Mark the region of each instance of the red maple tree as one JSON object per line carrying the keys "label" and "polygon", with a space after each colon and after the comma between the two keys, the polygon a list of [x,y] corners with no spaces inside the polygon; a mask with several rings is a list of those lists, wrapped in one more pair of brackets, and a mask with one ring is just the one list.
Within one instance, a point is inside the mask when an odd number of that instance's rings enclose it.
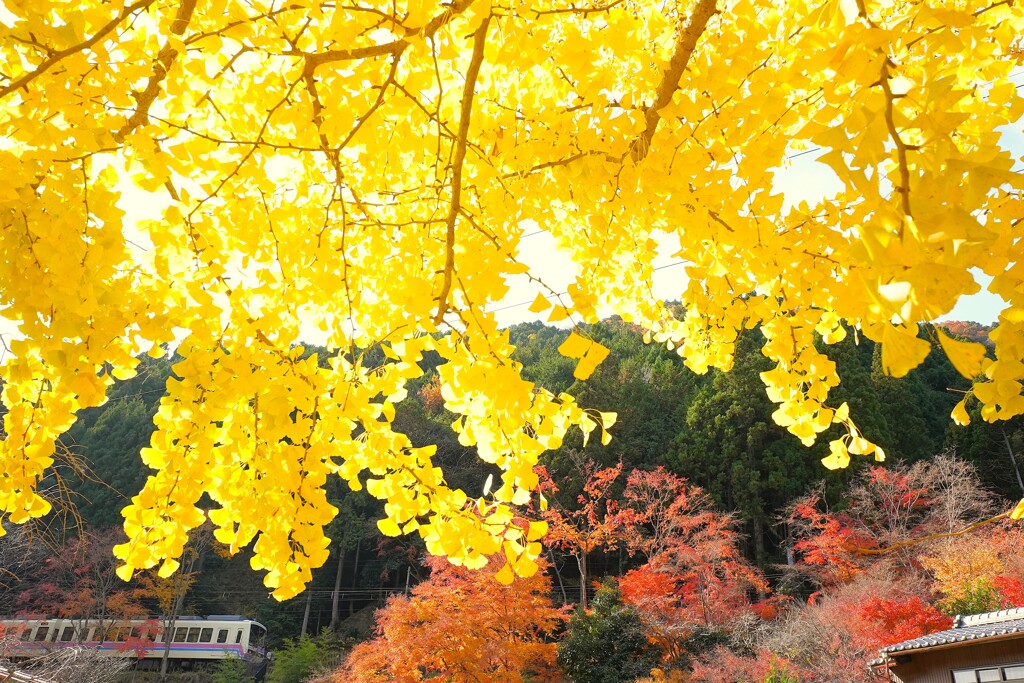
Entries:
{"label": "red maple tree", "polygon": [[742,555],[733,517],[715,510],[709,497],[702,489],[660,467],[652,471],[636,470],[630,474],[623,494],[624,502],[619,518],[623,537],[631,552],[648,558],[644,565],[627,573],[620,582],[623,599],[640,609],[651,638],[661,645],[670,661],[682,657],[685,639],[698,629],[716,629],[727,624],[739,613],[750,608],[749,594],[754,591],[767,592],[768,588],[763,576]]}
{"label": "red maple tree", "polygon": [[942,613],[935,607],[916,596],[898,598],[872,597],[860,605],[858,612],[864,622],[861,633],[865,640],[870,641],[870,646],[881,648],[889,645],[947,629],[952,628],[952,619]]}
{"label": "red maple tree", "polygon": [[555,497],[559,490],[544,466],[534,468],[540,479],[539,491],[551,502],[547,510],[542,511],[540,515],[550,526],[545,542],[551,547],[567,552],[576,560],[580,576],[580,604],[583,609],[587,609],[588,555],[599,549],[613,549],[620,544],[622,527],[618,504],[612,497],[612,487],[622,472],[622,463],[610,468],[599,468],[594,462],[577,459],[576,464],[583,482],[583,488],[576,501],[577,505],[571,508],[560,505]]}

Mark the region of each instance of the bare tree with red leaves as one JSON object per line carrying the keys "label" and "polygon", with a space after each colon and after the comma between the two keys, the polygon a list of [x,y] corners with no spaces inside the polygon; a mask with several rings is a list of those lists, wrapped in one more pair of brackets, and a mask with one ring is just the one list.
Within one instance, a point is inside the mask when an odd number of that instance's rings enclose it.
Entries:
{"label": "bare tree with red leaves", "polygon": [[536,468],[540,481],[540,490],[551,502],[550,507],[541,513],[542,518],[550,524],[546,541],[549,546],[563,550],[575,558],[580,573],[580,607],[587,609],[588,554],[602,548],[612,549],[618,546],[621,540],[621,524],[618,505],[611,495],[612,486],[621,474],[622,463],[610,468],[598,468],[595,463],[576,457],[575,461],[584,482],[583,489],[577,498],[578,507],[571,509],[559,505],[555,496],[559,490],[543,465]]}

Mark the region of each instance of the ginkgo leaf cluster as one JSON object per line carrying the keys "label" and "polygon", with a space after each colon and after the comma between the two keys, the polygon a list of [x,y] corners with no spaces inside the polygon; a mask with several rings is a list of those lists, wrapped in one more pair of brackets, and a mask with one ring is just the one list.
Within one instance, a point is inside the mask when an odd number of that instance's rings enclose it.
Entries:
{"label": "ginkgo leaf cluster", "polygon": [[[1005,419],[1024,412],[1024,270],[1019,263],[1022,183],[1017,152],[1001,147],[999,131],[1024,116],[1024,101],[1010,76],[1021,66],[1024,7],[1004,0],[801,0],[755,3],[748,0],[366,0],[345,4],[320,0],[6,1],[0,13],[0,314],[19,328],[3,360],[4,439],[0,448],[0,513],[15,523],[46,514],[50,505],[35,489],[53,461],[54,444],[82,409],[102,404],[109,385],[134,373],[137,355],[180,340],[178,363],[156,418],[157,431],[142,457],[154,472],[124,512],[129,541],[117,550],[126,574],[160,563],[171,572],[190,531],[209,517],[232,549],[255,542],[254,563],[280,598],[294,595],[328,556],[324,525],[336,514],[322,488],[335,475],[386,500],[385,533],[419,532],[430,550],[471,566],[502,550],[518,573],[534,571],[537,546],[516,526],[510,505],[527,501],[538,483],[532,467],[572,429],[605,430],[612,421],[526,381],[493,311],[517,275],[538,287],[533,309],[578,325],[613,313],[644,328],[648,339],[674,347],[692,370],[730,369],[739,330],[760,327],[774,368],[763,376],[778,422],[806,443],[837,429],[826,465],[843,467],[851,453],[884,456],[853,422],[857,412],[828,404],[837,369],[814,341],[837,342],[849,333],[881,342],[883,369],[899,377],[921,363],[936,341],[969,379],[985,420]],[[440,355],[440,391],[462,441],[504,472],[491,497],[451,489],[431,455],[392,427],[394,412],[427,351]],[[989,289],[1008,302],[993,333],[994,352],[945,337],[922,339],[918,323],[948,312],[962,295],[976,292],[975,271],[992,277]],[[818,201],[788,206],[772,182],[796,150],[816,149],[843,189]],[[564,295],[544,285],[523,259],[534,229],[545,231],[576,272]],[[652,293],[653,263],[663,244],[676,241],[686,273],[678,282],[679,316]],[[583,379],[598,365],[605,350],[577,333],[565,349]],[[295,345],[316,330],[333,358],[322,365]]]}

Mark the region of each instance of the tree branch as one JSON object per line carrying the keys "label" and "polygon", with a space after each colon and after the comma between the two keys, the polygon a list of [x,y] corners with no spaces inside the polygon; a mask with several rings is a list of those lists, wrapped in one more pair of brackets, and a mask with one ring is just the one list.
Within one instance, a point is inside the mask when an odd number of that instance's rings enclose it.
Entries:
{"label": "tree branch", "polygon": [[1009,517],[1010,510],[990,518],[974,523],[959,531],[932,534],[921,537],[898,542],[882,548],[851,548],[850,551],[859,555],[883,555],[896,550],[928,541],[965,535],[981,527]]}
{"label": "tree branch", "polygon": [[607,4],[590,7],[580,7],[572,6],[565,8],[542,10],[532,8],[529,10],[539,17],[544,15],[563,14],[571,13],[572,14],[586,15],[608,11],[623,3],[626,0],[613,0]]}
{"label": "tree branch", "polygon": [[717,11],[716,0],[698,0],[697,4],[681,31],[667,69],[656,92],[654,102],[645,109],[645,130],[630,144],[630,155],[635,164],[644,160],[649,152],[650,145],[660,121],[659,111],[669,104],[674,94],[679,89],[679,83],[695,48],[697,42],[703,33],[709,20]]}
{"label": "tree branch", "polygon": [[133,4],[125,6],[117,16],[98,30],[92,37],[85,41],[64,50],[54,52],[34,70],[23,75],[0,90],[0,98],[5,97],[16,90],[27,85],[36,78],[42,75],[64,58],[71,55],[90,48],[116,28],[125,18],[139,10],[148,8],[156,0],[138,0]]}
{"label": "tree branch", "polygon": [[446,224],[445,261],[442,289],[438,297],[438,308],[434,318],[434,324],[440,324],[447,310],[448,297],[451,290],[454,267],[455,227],[461,206],[462,175],[476,83],[484,56],[485,41],[491,15],[487,14],[473,35],[474,43],[471,59],[466,75],[466,79],[462,97],[459,126],[457,133],[454,158],[452,164],[452,195]]}
{"label": "tree branch", "polygon": [[462,13],[472,4],[473,0],[455,0],[445,11],[432,19],[424,26],[406,31],[406,37],[389,43],[359,47],[341,50],[330,50],[320,53],[310,53],[295,49],[288,51],[286,55],[303,57],[305,61],[305,71],[311,73],[322,64],[338,61],[347,61],[370,58],[387,55],[397,55],[403,52],[410,44],[408,38],[419,35],[426,39],[431,37],[454,17]]}
{"label": "tree branch", "polygon": [[[890,84],[891,75],[890,70],[891,62],[887,56],[883,63],[882,72],[879,84],[883,91],[885,98],[885,119],[889,133],[895,145],[897,153],[900,182],[894,189],[899,193],[901,200],[901,205],[904,215],[908,217],[912,216],[910,197],[910,173],[907,153],[911,148],[900,137],[894,118],[894,110],[896,97],[892,91]],[[903,228],[901,224],[900,232],[902,237]]]}
{"label": "tree branch", "polygon": [[[148,112],[159,93],[161,84],[178,55],[178,51],[170,47],[170,41],[167,41],[159,52],[152,76],[148,80],[147,85],[141,93],[133,93],[137,103],[137,107],[134,113],[115,135],[115,139],[120,141],[137,128],[148,122]],[[179,37],[184,33],[190,22],[198,0],[182,0],[171,26],[171,33]]]}

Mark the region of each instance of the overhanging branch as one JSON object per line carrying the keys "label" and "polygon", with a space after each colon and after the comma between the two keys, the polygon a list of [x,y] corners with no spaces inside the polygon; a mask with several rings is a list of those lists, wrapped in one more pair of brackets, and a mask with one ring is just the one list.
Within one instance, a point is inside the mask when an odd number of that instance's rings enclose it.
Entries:
{"label": "overhanging branch", "polygon": [[16,90],[27,85],[33,80],[47,72],[53,66],[70,55],[89,49],[111,32],[126,18],[138,11],[146,9],[156,1],[154,0],[140,0],[124,7],[118,15],[102,27],[89,39],[66,49],[54,52],[35,69],[27,73],[0,89],[0,98],[5,97]]}
{"label": "overhanging branch", "polygon": [[972,524],[958,531],[932,534],[916,538],[898,542],[882,548],[852,548],[851,552],[858,555],[883,555],[899,549],[938,539],[958,537],[969,533],[981,527],[1009,517],[1011,513],[1008,511],[992,517]]}
{"label": "overhanging branch", "polygon": [[[172,48],[169,41],[160,49],[153,72],[142,92],[134,94],[137,104],[136,110],[124,125],[115,135],[115,139],[122,140],[132,131],[148,122],[148,112],[159,94],[160,86],[178,55],[178,51]],[[182,0],[171,26],[171,33],[179,37],[184,33],[190,22],[198,0]]]}
{"label": "overhanging branch", "polygon": [[302,57],[305,61],[305,71],[310,74],[319,66],[330,62],[359,60],[388,55],[399,55],[410,45],[409,38],[420,35],[427,40],[455,17],[463,12],[472,4],[473,0],[455,0],[444,12],[436,16],[422,27],[407,30],[405,38],[388,43],[338,50],[330,50],[318,53],[310,53],[295,49],[286,52],[287,55]]}
{"label": "overhanging branch", "polygon": [[446,224],[445,255],[442,288],[438,298],[438,308],[434,318],[434,324],[440,324],[447,310],[454,270],[455,228],[461,206],[462,176],[476,83],[484,56],[485,41],[490,19],[489,13],[483,20],[473,35],[473,51],[467,73],[461,101],[459,126],[456,137],[454,158],[452,164],[452,194]]}
{"label": "overhanging branch", "polygon": [[669,104],[674,94],[678,90],[680,81],[699,39],[705,30],[708,22],[717,10],[716,0],[699,0],[681,30],[667,68],[656,92],[654,102],[645,109],[645,130],[630,144],[630,156],[635,163],[639,163],[648,155],[651,143],[660,122],[660,110]]}

